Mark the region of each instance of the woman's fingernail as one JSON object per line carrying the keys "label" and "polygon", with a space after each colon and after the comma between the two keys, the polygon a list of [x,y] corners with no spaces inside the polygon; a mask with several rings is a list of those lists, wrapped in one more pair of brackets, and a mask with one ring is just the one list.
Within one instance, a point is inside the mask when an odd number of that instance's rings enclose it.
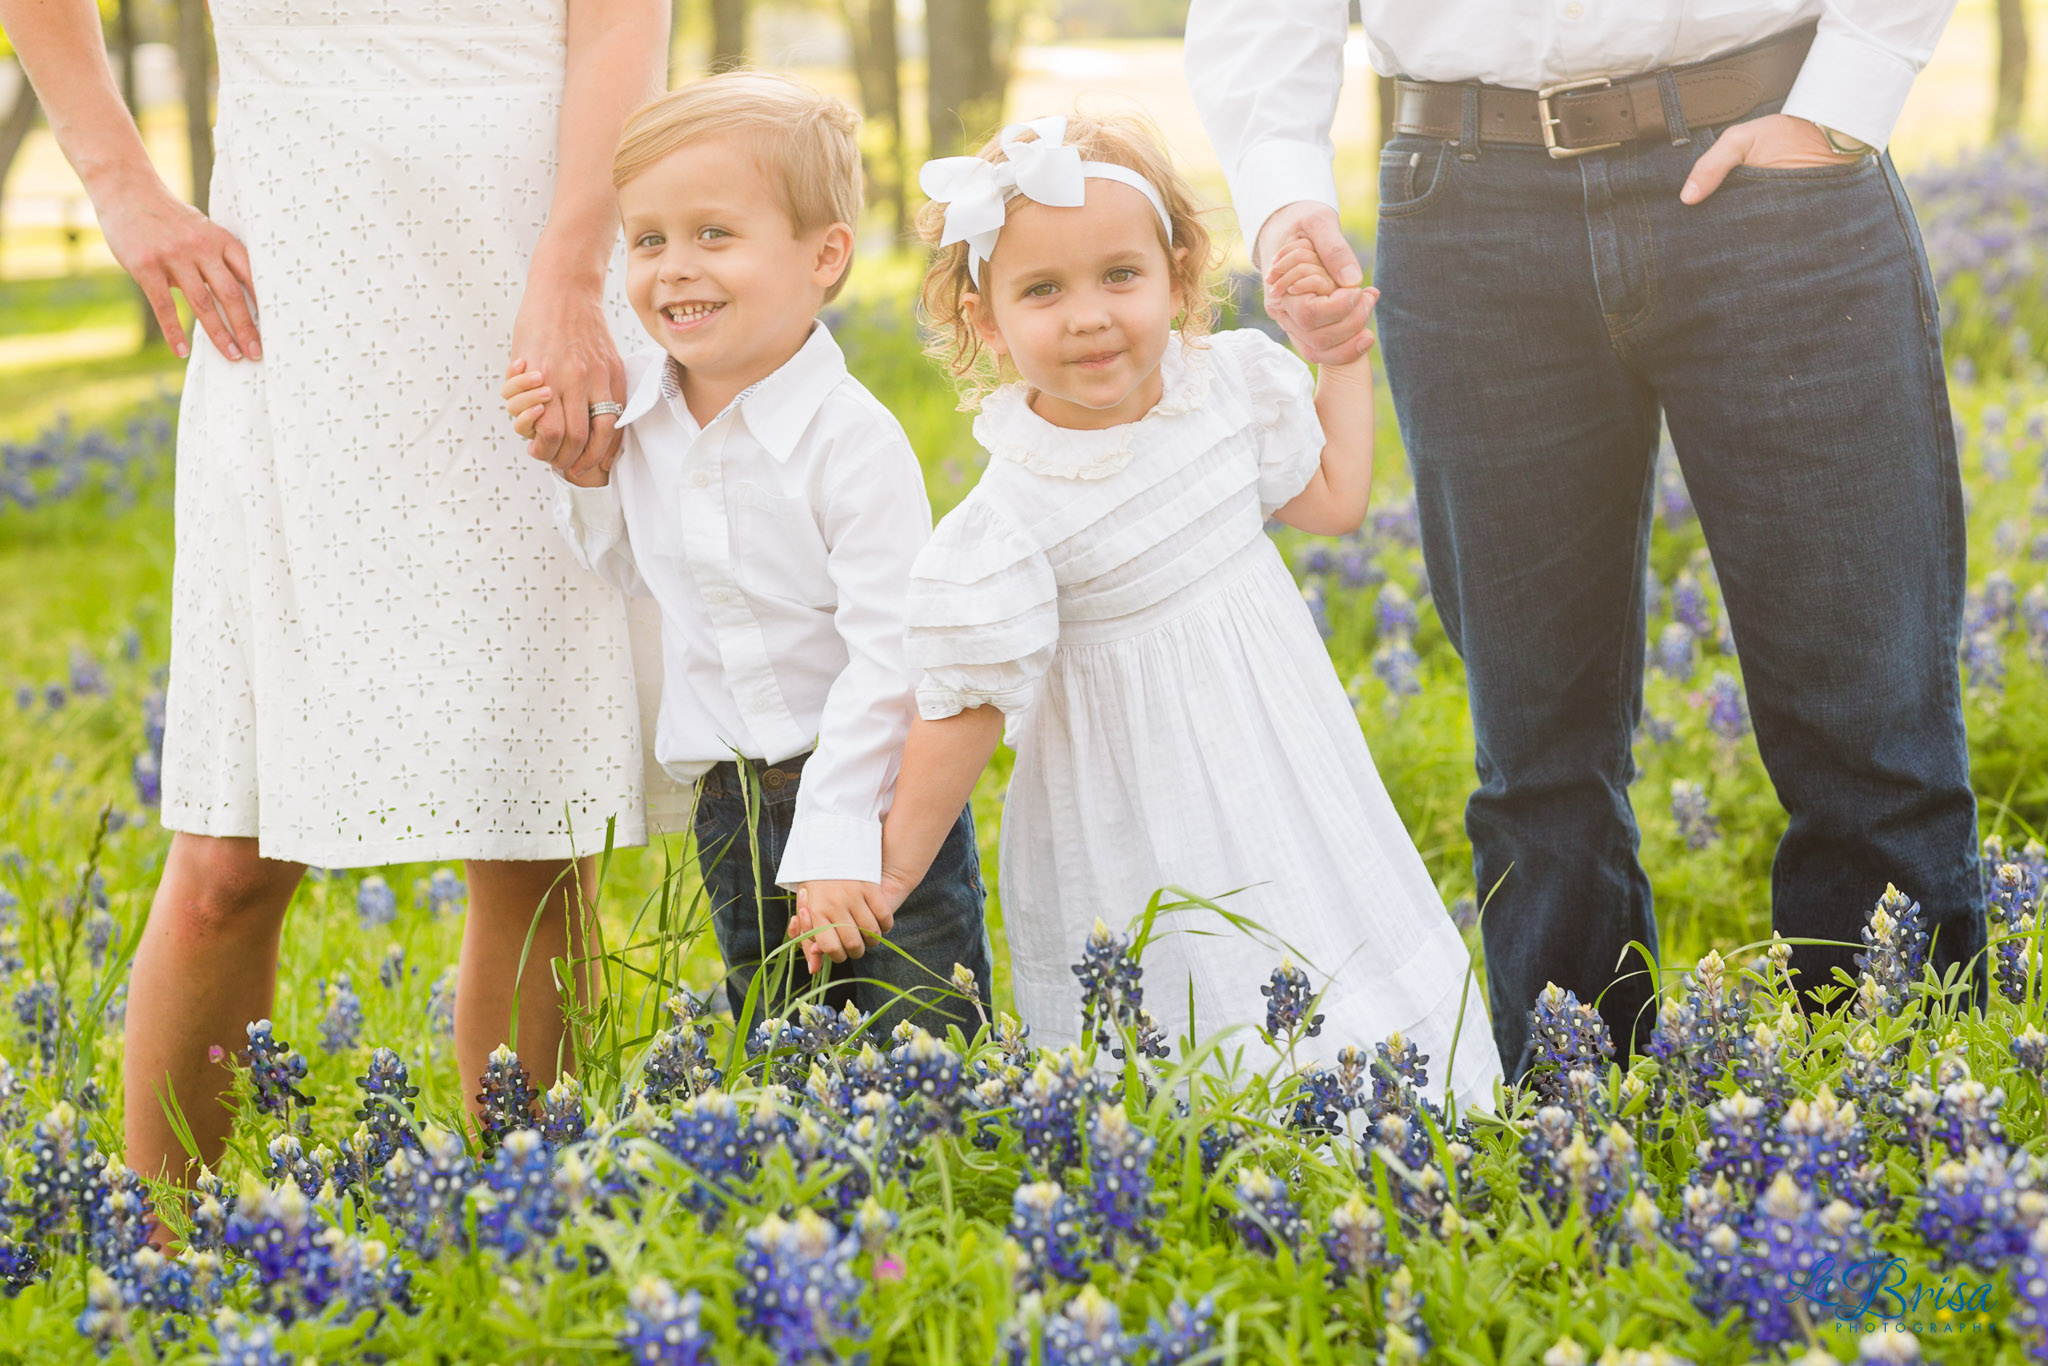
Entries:
{"label": "woman's fingernail", "polygon": [[175,354],[180,358],[186,358],[189,353],[189,348],[186,343],[180,342],[174,348]]}
{"label": "woman's fingernail", "polygon": [[260,360],[262,357],[260,343],[252,343],[249,349],[249,355],[251,359]]}
{"label": "woman's fingernail", "polygon": [[230,344],[228,348],[227,353],[230,359],[238,361],[243,359],[243,354],[238,346]]}

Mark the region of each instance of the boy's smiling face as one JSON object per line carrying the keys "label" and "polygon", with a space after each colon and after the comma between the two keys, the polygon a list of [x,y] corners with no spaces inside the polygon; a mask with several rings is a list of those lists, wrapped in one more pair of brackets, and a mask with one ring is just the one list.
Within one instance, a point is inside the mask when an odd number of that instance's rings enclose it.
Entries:
{"label": "boy's smiling face", "polygon": [[628,245],[628,296],[644,328],[684,367],[684,397],[698,422],[706,422],[749,385],[773,372],[801,347],[827,290],[847,266],[852,250],[852,228],[840,222],[798,233],[771,178],[744,140],[724,137],[686,144],[662,157],[617,190]]}
{"label": "boy's smiling face", "polygon": [[1034,411],[1056,425],[1087,430],[1136,420],[1156,405],[1164,388],[1159,369],[1180,299],[1155,210],[1140,191],[1116,181],[1092,177],[1085,181],[1085,204],[1071,207],[1048,206],[1022,197],[1013,199],[990,259],[982,264],[982,293],[967,296],[983,343],[1006,358],[1035,390]]}

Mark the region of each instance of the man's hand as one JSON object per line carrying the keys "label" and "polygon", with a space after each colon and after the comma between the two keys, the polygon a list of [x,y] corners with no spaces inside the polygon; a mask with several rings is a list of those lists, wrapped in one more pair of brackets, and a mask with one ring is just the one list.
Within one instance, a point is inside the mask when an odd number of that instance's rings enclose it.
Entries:
{"label": "man's hand", "polygon": [[[1343,364],[1357,359],[1373,344],[1367,323],[1372,308],[1365,291],[1359,288],[1364,275],[1355,253],[1343,237],[1335,210],[1320,202],[1303,200],[1292,203],[1273,213],[1259,231],[1256,259],[1269,263],[1264,273],[1266,311],[1284,329],[1304,359],[1316,364]],[[1280,260],[1282,246],[1300,238],[1312,246],[1323,269],[1337,287],[1332,293],[1288,292],[1281,287],[1281,279],[1294,265]]]}
{"label": "man's hand", "polygon": [[879,941],[893,925],[893,908],[885,921],[876,914],[877,906],[870,901],[879,894],[878,884],[847,879],[820,879],[799,884],[797,891],[797,909],[789,924],[789,937],[809,936],[803,939],[807,965],[814,973],[826,957],[835,963],[862,957],[870,940]]}
{"label": "man's hand", "polygon": [[1715,192],[1738,164],[1768,168],[1824,167],[1851,163],[1868,154],[1842,154],[1835,152],[1817,125],[1803,118],[1781,114],[1772,114],[1732,125],[1723,131],[1709,149],[1698,158],[1679,196],[1683,204],[1698,204]]}

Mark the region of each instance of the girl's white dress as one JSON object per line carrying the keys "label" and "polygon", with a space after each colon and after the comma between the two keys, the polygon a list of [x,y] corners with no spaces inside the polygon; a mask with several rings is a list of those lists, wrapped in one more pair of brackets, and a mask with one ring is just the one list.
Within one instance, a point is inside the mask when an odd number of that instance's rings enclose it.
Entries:
{"label": "girl's white dress", "polygon": [[[1266,1019],[1260,990],[1289,944],[1323,998],[1324,1028],[1296,1056],[1328,1060],[1346,1043],[1370,1047],[1398,1029],[1430,1057],[1430,1091],[1441,1096],[1456,1034],[1453,1088],[1462,1102],[1488,1105],[1501,1068],[1467,950],[1380,781],[1355,716],[1297,587],[1262,523],[1307,485],[1324,445],[1306,365],[1265,335],[1242,329],[1167,347],[1162,401],[1137,422],[1089,432],[1059,428],[1033,413],[1021,384],[987,397],[973,429],[991,458],[980,484],[941,523],[914,568],[907,641],[922,715],[935,720],[984,703],[1001,708],[1016,755],[1001,828],[1000,890],[1018,1007],[1038,1043],[1077,1042],[1081,991],[1073,971],[1097,916],[1119,930],[1132,926],[1156,889],[1171,883],[1210,898],[1265,928],[1263,943],[1202,908],[1162,916],[1144,960],[1145,1005],[1177,1041],[1192,1023],[1195,1038]],[[1249,1028],[1225,1044],[1261,1067],[1275,1058]]]}
{"label": "girl's white dress", "polygon": [[[264,856],[336,866],[463,858],[540,859],[601,847],[610,816],[622,844],[644,839],[641,716],[660,676],[636,677],[621,597],[577,565],[551,528],[548,473],[511,433],[497,395],[528,266],[550,204],[565,67],[565,0],[214,0],[220,77],[211,212],[248,247],[265,357],[233,364],[197,333],[180,412],[163,822],[176,831],[258,837]],[[639,333],[615,288],[614,330]]]}

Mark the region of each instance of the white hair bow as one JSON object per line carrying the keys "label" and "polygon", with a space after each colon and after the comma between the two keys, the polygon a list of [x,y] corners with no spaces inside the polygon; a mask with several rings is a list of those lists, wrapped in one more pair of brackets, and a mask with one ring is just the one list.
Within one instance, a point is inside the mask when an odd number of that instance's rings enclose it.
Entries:
{"label": "white hair bow", "polygon": [[[1158,190],[1138,172],[1114,163],[1082,160],[1078,149],[1062,144],[1068,119],[1061,114],[1005,126],[997,141],[1007,160],[998,164],[976,156],[958,156],[928,160],[920,170],[919,187],[932,200],[946,204],[941,248],[963,240],[968,244],[970,276],[979,287],[981,265],[989,258],[1006,217],[1006,205],[1010,195],[1019,194],[1049,206],[1072,207],[1085,203],[1085,178],[1113,179],[1141,191],[1153,206],[1172,241],[1171,221]],[[1026,130],[1036,135],[1036,141],[1019,140]]]}

